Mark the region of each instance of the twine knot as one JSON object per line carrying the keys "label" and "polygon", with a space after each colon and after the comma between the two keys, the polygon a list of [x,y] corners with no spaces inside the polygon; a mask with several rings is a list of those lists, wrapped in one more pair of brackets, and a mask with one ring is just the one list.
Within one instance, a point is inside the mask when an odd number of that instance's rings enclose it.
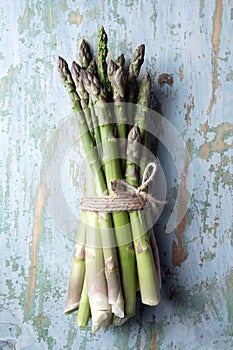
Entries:
{"label": "twine knot", "polygon": [[144,208],[147,203],[151,206],[154,212],[157,212],[157,204],[164,204],[167,202],[158,200],[147,192],[146,191],[148,184],[154,180],[158,167],[158,162],[149,162],[144,171],[141,185],[139,187],[135,187],[130,184],[125,180],[119,179],[113,180],[110,185],[111,187],[111,191],[114,195],[106,195],[98,197],[95,196],[91,197],[85,197],[81,198],[81,210],[97,212],[114,212],[127,211],[140,210]]}

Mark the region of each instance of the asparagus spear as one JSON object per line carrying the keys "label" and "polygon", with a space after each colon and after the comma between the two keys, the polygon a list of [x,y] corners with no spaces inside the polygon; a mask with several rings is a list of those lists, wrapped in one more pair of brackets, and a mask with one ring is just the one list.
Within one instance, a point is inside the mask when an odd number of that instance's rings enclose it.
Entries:
{"label": "asparagus spear", "polygon": [[[82,287],[82,291],[80,299],[77,317],[76,319],[78,326],[82,328],[86,326],[90,317],[90,306],[88,294],[87,289],[86,278],[86,274],[85,261],[84,259],[83,263],[85,270],[85,274],[83,283]],[[87,228],[86,223],[86,212],[82,211],[81,214],[81,219],[79,225],[82,223],[84,227],[84,254],[85,256],[85,253],[86,237]],[[84,190],[86,193],[87,189],[87,179],[85,179],[85,185]],[[78,273],[76,278],[72,278],[71,280],[75,280],[78,281],[79,275]],[[76,289],[80,288],[78,283],[78,285],[76,285]],[[82,230],[78,230],[79,233]],[[67,290],[70,291],[70,288]]]}
{"label": "asparagus spear", "polygon": [[[148,113],[148,109],[150,101],[151,87],[151,78],[148,72],[143,77],[140,83],[138,96],[136,112],[135,119],[135,123],[137,123],[139,127],[141,136],[141,143],[145,146],[147,146],[147,141],[146,122]],[[155,265],[158,281],[161,290],[161,271],[159,255],[156,239],[154,235],[153,229],[151,228],[149,234]],[[142,180],[143,174],[146,167],[147,160],[145,152],[139,156],[140,160],[140,181]],[[152,213],[148,212],[146,219],[148,223],[149,227],[153,227],[152,226],[151,221],[151,214]],[[145,150],[147,149],[142,149]]]}
{"label": "asparagus spear", "polygon": [[[109,194],[111,194],[111,181],[113,180],[122,178],[119,159],[118,158],[118,151],[116,142],[116,138],[113,132],[111,116],[106,105],[106,97],[99,80],[89,73],[84,78],[84,84],[94,104],[96,114],[99,119],[99,126],[103,148],[103,157],[105,169],[105,175]],[[125,316],[131,316],[135,314],[136,292],[135,256],[132,244],[132,239],[128,214],[125,212],[114,212],[112,214],[118,247],[119,254],[124,298],[125,304]],[[106,144],[110,141],[113,141],[109,144]]]}
{"label": "asparagus spear", "polygon": [[83,39],[80,44],[79,49],[79,59],[78,57],[79,64],[83,67],[81,68],[87,69],[91,61],[91,57],[90,48],[87,42]]}
{"label": "asparagus spear", "polygon": [[[159,252],[158,247],[153,228],[149,229],[149,233],[150,243],[153,255],[156,272],[158,281],[159,289],[163,288],[162,287],[162,283],[161,270]],[[151,221],[149,221],[151,218],[151,213],[147,213],[149,214],[145,217],[147,218],[149,227],[153,227]]]}
{"label": "asparagus spear", "polygon": [[98,76],[101,83],[106,93],[108,102],[110,102],[112,98],[112,92],[111,85],[108,79],[107,72],[107,65],[106,60],[108,52],[108,46],[107,48],[108,38],[103,26],[101,26],[98,35],[97,57],[97,64]]}
{"label": "asparagus spear", "polygon": [[[67,63],[63,58],[59,56],[58,59],[58,71],[62,82],[64,86],[67,90],[71,101],[72,103],[72,107],[76,112],[80,112],[82,110],[80,98],[77,93],[76,90],[75,84],[73,80],[72,76]],[[83,119],[81,122],[83,125]]]}
{"label": "asparagus spear", "polygon": [[[148,114],[148,110],[150,98],[151,88],[151,79],[149,73],[146,73],[143,77],[140,83],[138,96],[137,103],[135,118],[135,123],[137,123],[140,129],[141,139],[141,143],[145,146],[147,146],[146,129],[146,119]],[[141,153],[140,158],[140,181],[142,178],[142,176],[146,166],[147,161],[146,159],[146,155]]]}
{"label": "asparagus spear", "polygon": [[[160,303],[160,297],[158,281],[154,263],[153,256],[149,240],[149,236],[147,232],[147,227],[144,216],[142,215],[140,211],[130,211],[130,218],[132,226],[132,230],[136,257],[139,282],[141,297],[143,303],[149,305],[156,305]],[[128,139],[127,154],[126,177],[127,182],[131,185],[138,187],[138,168],[136,164],[139,155],[138,148],[140,140],[140,131],[138,126],[136,123],[129,132]]]}

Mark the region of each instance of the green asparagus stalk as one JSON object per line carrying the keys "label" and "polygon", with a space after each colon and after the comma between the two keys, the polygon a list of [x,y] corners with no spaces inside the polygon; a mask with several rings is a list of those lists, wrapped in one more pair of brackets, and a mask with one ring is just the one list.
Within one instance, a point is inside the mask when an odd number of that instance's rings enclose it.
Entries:
{"label": "green asparagus stalk", "polygon": [[[151,78],[148,72],[143,77],[140,83],[137,104],[136,112],[135,117],[135,123],[137,123],[140,129],[141,141],[142,144],[147,147],[147,139],[146,122],[148,114],[148,108],[150,103],[151,85]],[[156,239],[154,235],[153,228],[151,228],[149,234],[154,260],[158,281],[161,290],[161,271],[159,255]],[[139,157],[140,161],[140,181],[142,181],[143,174],[146,167],[147,162],[146,155],[146,148],[143,148],[143,150]],[[149,211],[146,217],[146,219],[149,227],[152,227],[151,213]]]}
{"label": "green asparagus stalk", "polygon": [[80,302],[77,316],[76,321],[79,327],[81,328],[85,328],[88,323],[89,319],[91,315],[90,305],[89,300],[86,281],[86,277],[85,275],[83,286]]}
{"label": "green asparagus stalk", "polygon": [[158,247],[154,232],[152,228],[151,228],[149,232],[150,242],[150,243],[152,250],[154,261],[157,276],[159,288],[160,290],[162,287],[161,271],[160,260]]}
{"label": "green asparagus stalk", "polygon": [[[105,175],[109,194],[112,194],[111,187],[111,181],[113,180],[122,178],[120,166],[120,162],[118,158],[118,151],[116,142],[116,138],[113,131],[111,116],[106,105],[106,97],[104,92],[101,87],[99,80],[89,73],[85,77],[84,84],[94,104],[96,114],[99,120],[99,126],[103,148],[103,158],[105,169]],[[131,316],[135,314],[136,294],[136,282],[135,259],[134,249],[132,243],[132,237],[129,222],[129,218],[127,212],[113,212],[112,214],[116,236],[120,261],[121,273],[123,290],[125,305],[125,316]],[[101,121],[102,116],[104,120]]]}
{"label": "green asparagus stalk", "polygon": [[[153,256],[149,240],[150,238],[147,232],[147,226],[144,217],[140,211],[130,211],[130,217],[132,228],[136,258],[139,283],[142,302],[148,305],[156,305],[160,303],[160,295],[158,281],[154,263]],[[138,187],[138,169],[137,162],[139,154],[140,130],[137,124],[135,124],[129,133],[128,138],[127,155],[126,178],[127,182],[131,185]]]}
{"label": "green asparagus stalk", "polygon": [[[82,289],[82,291],[79,304],[78,312],[77,316],[76,321],[79,327],[84,328],[87,324],[89,320],[90,316],[90,306],[87,288],[86,277],[86,267],[85,270],[85,274]],[[84,245],[84,250],[85,250],[86,240],[87,227],[86,224],[86,212],[82,211],[81,214],[81,220],[79,224],[80,226],[80,223],[83,223],[85,236],[84,237],[83,241]],[[87,179],[85,179],[85,185],[84,189],[85,193],[87,192],[87,188],[88,184],[87,183]],[[80,288],[78,281],[78,275],[76,279],[71,279],[72,281],[76,280],[77,284],[76,289]],[[83,261],[84,266],[85,268],[85,261]],[[79,232],[82,230],[78,230]],[[68,292],[70,289],[69,287]],[[79,239],[80,241],[80,236]],[[84,252],[85,255],[85,251]]]}
{"label": "green asparagus stalk", "polygon": [[106,60],[108,52],[108,46],[107,48],[108,38],[103,26],[101,26],[98,35],[97,57],[97,64],[98,76],[101,83],[105,91],[107,96],[107,100],[110,102],[112,99],[112,92],[111,85],[108,79],[107,72],[107,65]]}
{"label": "green asparagus stalk", "polygon": [[82,68],[87,69],[91,61],[91,55],[90,48],[87,42],[83,39],[80,44],[79,47],[79,55],[78,59],[79,63]]}
{"label": "green asparagus stalk", "polygon": [[[148,114],[148,110],[150,98],[151,88],[151,79],[149,73],[146,73],[143,77],[140,83],[138,96],[137,103],[135,119],[135,123],[137,123],[140,129],[141,139],[141,143],[145,146],[147,146],[146,129],[146,119]],[[140,180],[141,180],[147,163],[146,154],[141,154],[140,155]],[[146,149],[144,149],[144,153],[145,153]]]}

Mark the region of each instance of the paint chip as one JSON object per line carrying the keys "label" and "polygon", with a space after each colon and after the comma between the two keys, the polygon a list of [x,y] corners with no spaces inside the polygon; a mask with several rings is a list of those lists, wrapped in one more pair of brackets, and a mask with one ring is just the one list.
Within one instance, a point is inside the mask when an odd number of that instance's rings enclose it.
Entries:
{"label": "paint chip", "polygon": [[69,20],[70,24],[74,24],[78,26],[80,26],[81,22],[82,24],[83,16],[81,14],[79,9],[75,10],[77,11],[72,11],[69,16]]}
{"label": "paint chip", "polygon": [[173,75],[165,73],[161,74],[160,75],[158,81],[160,85],[164,85],[166,84],[171,86],[171,84],[172,86],[174,81],[173,79]]}

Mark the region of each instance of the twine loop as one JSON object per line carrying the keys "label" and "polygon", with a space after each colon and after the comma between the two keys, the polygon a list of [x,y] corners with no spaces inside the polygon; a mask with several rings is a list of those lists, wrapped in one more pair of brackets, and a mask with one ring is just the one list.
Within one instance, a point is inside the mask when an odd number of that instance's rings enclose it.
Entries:
{"label": "twine loop", "polygon": [[112,195],[85,197],[81,198],[81,210],[87,211],[98,212],[114,212],[127,211],[140,210],[144,208],[147,203],[151,206],[153,211],[156,212],[158,211],[157,206],[159,204],[164,204],[167,202],[158,200],[147,192],[146,193],[146,189],[150,182],[154,180],[156,173],[158,169],[158,162],[149,162],[144,171],[141,185],[139,187],[135,187],[130,184],[125,180],[119,179],[113,180],[110,185],[111,185],[111,189]]}

